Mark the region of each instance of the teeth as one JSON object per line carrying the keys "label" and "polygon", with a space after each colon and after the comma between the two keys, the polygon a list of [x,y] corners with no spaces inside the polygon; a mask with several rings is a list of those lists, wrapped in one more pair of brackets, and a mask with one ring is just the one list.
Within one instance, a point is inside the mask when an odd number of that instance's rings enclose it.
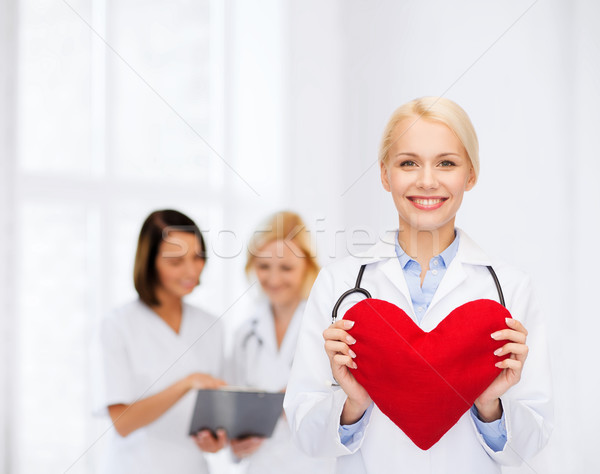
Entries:
{"label": "teeth", "polygon": [[412,201],[421,205],[428,206],[435,205],[439,203],[445,201],[442,199],[411,199],[414,200]]}

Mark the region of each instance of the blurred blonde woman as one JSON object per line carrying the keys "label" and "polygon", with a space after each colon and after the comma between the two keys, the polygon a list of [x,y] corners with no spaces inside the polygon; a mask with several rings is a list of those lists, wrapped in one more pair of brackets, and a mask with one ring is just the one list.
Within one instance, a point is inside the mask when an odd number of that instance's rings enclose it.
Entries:
{"label": "blurred blonde woman", "polygon": [[[266,223],[255,231],[249,243],[246,271],[249,276],[255,276],[260,284],[263,296],[247,320],[236,333],[231,364],[232,383],[269,391],[285,391],[294,355],[306,299],[319,271],[319,266],[311,246],[310,234],[301,218],[293,212],[279,212],[269,218]],[[333,459],[327,460],[310,458],[297,449],[292,443],[287,422],[282,414],[272,437],[268,439],[254,437],[231,441],[231,448],[235,457],[247,465],[248,474],[291,473],[307,473],[316,474],[333,472]]]}

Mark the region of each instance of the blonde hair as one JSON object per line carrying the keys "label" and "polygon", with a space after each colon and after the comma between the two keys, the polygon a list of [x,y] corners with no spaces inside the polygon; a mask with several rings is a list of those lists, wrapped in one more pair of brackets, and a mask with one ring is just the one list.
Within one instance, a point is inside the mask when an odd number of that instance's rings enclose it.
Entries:
{"label": "blonde hair", "polygon": [[388,158],[388,150],[398,138],[393,136],[396,126],[405,119],[412,119],[416,120],[423,119],[443,123],[456,135],[466,150],[475,174],[475,182],[478,177],[480,168],[479,159],[479,145],[475,130],[466,112],[457,104],[451,100],[443,97],[422,97],[411,101],[399,107],[392,115],[384,131],[379,152],[379,163],[386,166]]}
{"label": "blonde hair", "polygon": [[310,234],[303,221],[299,215],[293,212],[287,211],[282,211],[274,214],[267,219],[253,234],[249,242],[248,247],[247,260],[245,268],[246,274],[250,275],[254,261],[258,251],[268,244],[274,241],[284,241],[292,242],[301,252],[307,263],[302,290],[302,297],[306,299],[319,272],[320,268],[313,250],[312,249]]}

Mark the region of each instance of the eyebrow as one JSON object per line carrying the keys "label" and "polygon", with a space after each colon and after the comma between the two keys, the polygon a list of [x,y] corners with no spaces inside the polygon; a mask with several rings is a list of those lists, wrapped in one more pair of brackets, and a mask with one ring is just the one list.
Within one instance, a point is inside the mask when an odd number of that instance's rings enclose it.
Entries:
{"label": "eyebrow", "polygon": [[[415,153],[409,152],[400,152],[395,155],[395,157],[402,156],[419,157],[419,155]],[[436,155],[437,158],[442,157],[450,156],[454,156],[461,157],[461,155],[457,153],[451,152],[446,152]]]}

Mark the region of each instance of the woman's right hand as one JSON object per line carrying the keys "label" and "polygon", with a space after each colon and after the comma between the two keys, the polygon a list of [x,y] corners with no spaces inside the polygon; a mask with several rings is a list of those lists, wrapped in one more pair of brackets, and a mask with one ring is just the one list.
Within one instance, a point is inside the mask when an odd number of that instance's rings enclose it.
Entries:
{"label": "woman's right hand", "polygon": [[323,337],[325,341],[325,349],[330,361],[333,376],[348,397],[343,408],[340,421],[341,425],[347,425],[352,424],[358,421],[372,402],[371,398],[365,389],[357,381],[349,369],[356,369],[357,366],[354,360],[355,354],[350,347],[356,341],[347,331],[353,327],[355,322],[341,319],[337,321],[327,328],[323,333]]}
{"label": "woman's right hand", "polygon": [[189,375],[185,379],[190,390],[217,389],[225,385],[227,385],[225,381],[214,377],[208,374],[202,373],[193,373]]}
{"label": "woman's right hand", "polygon": [[211,453],[215,453],[221,450],[226,445],[228,440],[225,430],[220,429],[216,431],[216,437],[208,430],[203,430],[192,436],[199,449],[205,452]]}

